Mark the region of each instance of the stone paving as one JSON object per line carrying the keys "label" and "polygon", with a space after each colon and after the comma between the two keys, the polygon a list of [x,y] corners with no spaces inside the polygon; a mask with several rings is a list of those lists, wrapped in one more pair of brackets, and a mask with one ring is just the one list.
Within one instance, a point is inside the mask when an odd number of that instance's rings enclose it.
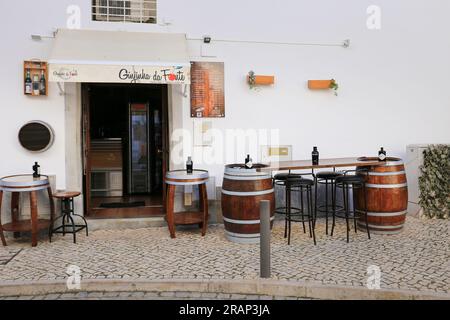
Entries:
{"label": "stone paving", "polygon": [[250,295],[236,294],[216,293],[184,292],[176,292],[172,291],[164,292],[144,292],[140,291],[128,292],[85,292],[72,293],[55,293],[43,295],[25,296],[16,296],[0,297],[0,300],[80,300],[78,299],[87,300],[313,300],[304,298],[280,296],[260,295]]}
{"label": "stone paving", "polygon": [[[70,236],[57,236],[52,243],[44,241],[32,249],[27,239],[19,240],[8,239],[9,247],[0,247],[0,256],[5,256],[10,250],[24,249],[6,265],[0,265],[0,282],[51,280],[67,279],[66,269],[70,265],[80,266],[83,279],[228,279],[257,279],[259,274],[259,245],[247,245],[231,243],[225,239],[222,225],[210,226],[205,237],[201,236],[198,228],[177,230],[177,239],[171,239],[166,227],[129,230],[104,230],[92,232],[88,238],[80,233],[74,245]],[[276,220],[272,240],[272,279],[291,281],[306,281],[312,284],[336,285],[365,287],[367,282],[367,269],[371,264],[381,267],[381,288],[450,293],[450,222],[445,220],[421,220],[408,216],[404,232],[396,235],[373,235],[369,241],[365,232],[352,233],[348,245],[345,239],[345,222],[338,219],[334,237],[325,235],[325,223],[320,219],[317,224],[317,247],[301,229],[299,224],[294,225],[291,246],[283,237],[284,222]]]}
{"label": "stone paving", "polygon": [[16,249],[18,248],[13,249],[9,248],[4,248],[4,249],[0,251],[0,265],[5,265],[11,261],[22,249]]}

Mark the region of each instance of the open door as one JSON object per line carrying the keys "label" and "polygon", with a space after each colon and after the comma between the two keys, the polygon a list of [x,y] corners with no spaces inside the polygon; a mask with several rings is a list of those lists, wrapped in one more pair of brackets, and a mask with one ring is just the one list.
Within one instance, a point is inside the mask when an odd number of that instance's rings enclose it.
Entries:
{"label": "open door", "polygon": [[168,98],[167,85],[112,84],[82,84],[83,126],[83,154],[85,209],[86,215],[92,218],[133,218],[159,216],[165,214],[165,189],[164,178],[169,164],[168,133]]}

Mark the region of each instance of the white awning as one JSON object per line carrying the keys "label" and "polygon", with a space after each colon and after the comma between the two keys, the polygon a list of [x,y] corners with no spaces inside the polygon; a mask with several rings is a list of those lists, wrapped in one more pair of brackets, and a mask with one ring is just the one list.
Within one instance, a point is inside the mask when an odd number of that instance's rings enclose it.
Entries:
{"label": "white awning", "polygon": [[190,84],[190,62],[188,57],[185,34],[136,32],[59,29],[56,35],[49,61],[49,80],[55,82],[88,82],[111,83],[135,83]]}

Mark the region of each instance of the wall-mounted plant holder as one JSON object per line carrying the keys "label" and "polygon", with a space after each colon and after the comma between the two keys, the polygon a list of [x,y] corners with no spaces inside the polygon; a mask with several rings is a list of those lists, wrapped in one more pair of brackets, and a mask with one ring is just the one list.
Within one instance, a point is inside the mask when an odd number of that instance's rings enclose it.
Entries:
{"label": "wall-mounted plant holder", "polygon": [[250,87],[266,85],[273,85],[275,81],[275,77],[274,76],[264,75],[257,75],[252,71],[251,70],[247,76],[247,81],[250,86]]}
{"label": "wall-mounted plant holder", "polygon": [[308,88],[312,90],[321,89],[330,89],[331,81],[332,80],[309,80],[308,83]]}
{"label": "wall-mounted plant holder", "polygon": [[337,91],[339,87],[337,83],[334,79],[329,79],[331,80],[308,80],[308,88],[312,90],[322,90],[331,89],[335,90],[335,95],[337,95]]}
{"label": "wall-mounted plant holder", "polygon": [[274,76],[260,75],[256,75],[255,78],[254,84],[257,85],[270,85],[274,84]]}

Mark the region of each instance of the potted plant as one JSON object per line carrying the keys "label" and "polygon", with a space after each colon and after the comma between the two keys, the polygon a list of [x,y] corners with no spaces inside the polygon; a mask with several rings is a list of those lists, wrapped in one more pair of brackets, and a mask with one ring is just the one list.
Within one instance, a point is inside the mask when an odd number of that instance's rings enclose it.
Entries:
{"label": "potted plant", "polygon": [[250,87],[250,89],[253,89],[255,86],[256,81],[256,77],[254,71],[250,70],[247,77],[247,81]]}
{"label": "potted plant", "polygon": [[335,80],[336,79],[331,79],[330,83],[329,88],[334,90],[334,93],[337,97],[338,95],[337,90],[339,89],[339,85],[338,84]]}

